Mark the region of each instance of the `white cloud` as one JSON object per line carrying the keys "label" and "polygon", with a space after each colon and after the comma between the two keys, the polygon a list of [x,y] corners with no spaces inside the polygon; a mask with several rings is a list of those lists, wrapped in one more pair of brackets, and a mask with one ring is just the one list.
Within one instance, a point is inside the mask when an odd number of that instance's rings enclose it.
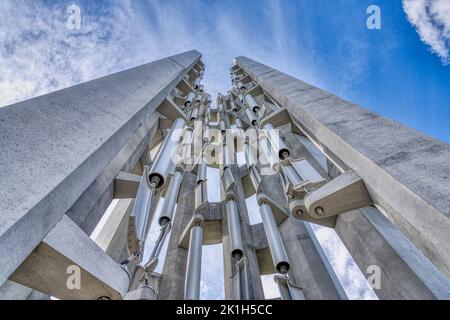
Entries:
{"label": "white cloud", "polygon": [[449,52],[450,46],[450,1],[446,0],[403,0],[403,8],[407,15],[409,22],[416,28],[421,40],[429,46],[431,51],[439,56],[445,65],[450,64],[450,56]]}
{"label": "white cloud", "polygon": [[[269,8],[277,12],[277,19],[266,19],[263,32],[246,19],[248,14],[246,6],[231,6],[221,2],[213,2],[208,7],[199,1],[155,1],[137,2],[129,0],[105,2],[75,1],[81,8],[82,26],[81,30],[69,30],[66,26],[68,16],[66,9],[73,2],[63,1],[50,6],[49,2],[2,0],[0,4],[0,66],[0,107],[70,86],[170,55],[195,48],[204,54],[203,59],[207,66],[204,82],[211,94],[227,91],[230,86],[228,69],[235,56],[246,55],[261,61],[271,62],[272,66],[284,70],[301,70],[306,81],[313,79],[305,70],[310,70],[310,64],[294,56],[296,43],[287,41],[288,32],[282,28],[281,22],[286,10],[275,0]],[[270,17],[269,9],[263,9],[260,14]]]}
{"label": "white cloud", "polygon": [[0,1],[0,20],[2,24],[0,31],[0,106],[29,98],[105,75],[149,61],[147,52],[153,52],[153,42],[142,39],[135,23],[137,14],[132,7],[130,1],[121,1],[110,7],[99,7],[94,15],[81,5],[82,28],[78,30],[71,30],[66,27],[68,16],[66,10],[69,3],[62,3],[51,5],[36,1]]}
{"label": "white cloud", "polygon": [[335,229],[328,228],[313,224],[311,224],[313,230],[326,255],[346,293],[350,300],[356,299],[363,300],[374,300],[378,299],[366,280],[363,274],[355,262],[334,230]]}

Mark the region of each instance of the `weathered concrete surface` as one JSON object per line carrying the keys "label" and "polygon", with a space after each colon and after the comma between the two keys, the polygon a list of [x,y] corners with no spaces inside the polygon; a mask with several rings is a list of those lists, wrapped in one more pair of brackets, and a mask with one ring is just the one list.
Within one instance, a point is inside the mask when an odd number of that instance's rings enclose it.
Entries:
{"label": "weathered concrete surface", "polygon": [[0,109],[0,181],[0,253],[0,284],[4,282],[8,277],[32,251],[63,216],[127,142],[136,130],[141,126],[145,126],[152,117],[153,112],[201,56],[197,51],[191,51],[186,53],[161,60],[36,98]]}
{"label": "weathered concrete surface", "polygon": [[153,114],[146,123],[141,126],[133,134],[126,143],[90,185],[76,201],[66,214],[84,230],[87,234],[91,234],[114,197],[115,189],[114,178],[122,171],[131,172],[148,146],[150,136],[156,132],[158,124],[158,114]]}
{"label": "weathered concrete surface", "polygon": [[429,137],[308,84],[245,57],[237,57],[236,61],[238,66],[242,68],[271,96],[281,105],[287,107],[294,119],[309,136],[338,164],[345,170],[352,169],[364,180],[374,201],[405,234],[441,270],[450,277],[450,186],[450,145]]}
{"label": "weathered concrete surface", "polygon": [[24,286],[18,283],[8,280],[0,287],[0,300],[49,300],[50,298],[48,295]]}
{"label": "weathered concrete surface", "polygon": [[[69,218],[65,215],[43,240],[41,244],[35,249],[11,276],[10,280],[61,299],[73,299],[94,300],[104,296],[112,299],[120,299],[124,297],[128,289],[130,280],[128,274],[119,264],[114,261]],[[80,289],[68,288],[67,283],[71,283],[70,276],[75,274],[71,266],[79,267],[80,274]]]}
{"label": "weathered concrete surface", "polygon": [[450,299],[450,281],[382,214],[375,208],[369,207],[363,209],[349,212],[339,215],[335,229],[356,262],[365,275],[369,267],[374,265],[379,267],[381,279],[380,288],[375,288],[374,291],[380,299],[396,299],[420,300],[427,299]]}
{"label": "weathered concrete surface", "polygon": [[100,231],[93,239],[101,249],[107,253],[114,261],[121,262],[129,256],[127,243],[128,239],[129,216],[132,212],[134,201],[133,199],[120,199],[108,218],[104,223]]}

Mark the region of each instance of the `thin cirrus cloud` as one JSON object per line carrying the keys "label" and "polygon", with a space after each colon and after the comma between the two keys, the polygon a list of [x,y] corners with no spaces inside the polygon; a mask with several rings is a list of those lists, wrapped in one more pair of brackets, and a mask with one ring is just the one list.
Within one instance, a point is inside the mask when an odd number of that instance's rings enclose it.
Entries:
{"label": "thin cirrus cloud", "polygon": [[[73,2],[46,2],[26,0],[22,1],[5,0],[0,2],[0,100],[0,106],[4,106],[132,67],[173,54],[195,48],[204,54],[203,59],[208,66],[205,83],[211,93],[226,91],[229,87],[228,70],[233,58],[239,55],[248,55],[262,61],[274,61],[273,67],[298,71],[301,66],[300,59],[287,59],[286,52],[296,53],[295,44],[286,40],[286,31],[281,23],[283,14],[278,1],[268,1],[266,6],[247,7],[217,2],[210,3],[206,7],[202,1],[175,1],[171,2],[159,1],[134,2],[130,0],[118,1],[74,1],[81,9],[82,27],[78,30],[71,30],[66,27],[68,16],[67,9]],[[252,13],[269,22],[255,30],[253,21],[248,19]],[[313,76],[304,71],[305,80],[311,80]],[[272,12],[277,12],[277,19],[269,19]],[[310,68],[305,60],[304,70]]]}
{"label": "thin cirrus cloud", "polygon": [[450,47],[450,1],[446,0],[403,0],[403,7],[409,21],[416,29],[422,41],[429,46],[430,50],[441,58],[443,64],[446,65],[450,64],[450,55],[449,51]]}

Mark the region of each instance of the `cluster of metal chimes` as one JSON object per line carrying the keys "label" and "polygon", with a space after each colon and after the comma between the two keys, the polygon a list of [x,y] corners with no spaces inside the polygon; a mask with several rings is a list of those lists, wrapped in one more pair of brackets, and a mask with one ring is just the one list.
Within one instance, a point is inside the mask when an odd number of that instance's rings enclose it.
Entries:
{"label": "cluster of metal chimes", "polygon": [[[329,218],[316,210],[310,212],[305,204],[305,196],[324,185],[325,181],[305,159],[292,159],[290,149],[280,137],[276,128],[285,123],[281,118],[286,116],[276,102],[266,96],[259,86],[238,67],[234,66],[230,70],[233,87],[226,96],[219,94],[217,100],[217,107],[213,110],[211,95],[206,93],[202,84],[203,68],[196,70],[196,77],[191,82],[188,77],[189,91],[182,95],[183,104],[179,107],[187,117],[175,120],[167,134],[151,166],[145,167],[139,187],[133,211],[135,233],[140,247],[124,263],[136,259],[138,264],[146,273],[145,282],[141,285],[148,288],[147,275],[156,268],[161,248],[170,230],[186,163],[186,159],[192,157],[192,146],[197,137],[200,142],[200,152],[194,153],[194,158],[190,170],[197,173],[197,180],[195,192],[195,208],[192,219],[183,234],[188,252],[184,295],[184,299],[199,299],[200,293],[201,267],[203,236],[203,218],[202,214],[207,202],[207,167],[214,161],[214,165],[220,169],[222,185],[222,200],[225,206],[230,245],[230,255],[233,262],[233,299],[249,299],[248,266],[241,230],[241,221],[233,171],[236,167],[234,147],[235,136],[243,138],[243,150],[250,180],[256,195],[262,222],[275,269],[279,273],[275,277],[282,299],[304,299],[303,293],[290,271],[290,263],[278,227],[288,216],[289,212],[281,212],[271,199],[261,191],[261,169],[265,166],[272,170],[272,178],[281,180],[285,191],[286,203],[294,217],[301,219]],[[142,261],[142,253],[151,222],[163,189],[166,190],[165,199],[158,221],[161,228],[159,237],[148,260]],[[212,143],[221,150],[219,160],[211,160],[203,151]],[[257,137],[256,144],[245,139],[244,130],[252,130]],[[228,135],[228,131],[237,131],[238,134]],[[221,137],[214,137],[213,130]]]}

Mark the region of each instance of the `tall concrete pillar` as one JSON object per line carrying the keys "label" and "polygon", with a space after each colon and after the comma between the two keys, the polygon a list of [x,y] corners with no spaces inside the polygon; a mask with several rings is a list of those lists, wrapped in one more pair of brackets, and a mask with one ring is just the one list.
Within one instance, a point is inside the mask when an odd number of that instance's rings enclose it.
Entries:
{"label": "tall concrete pillar", "polygon": [[86,233],[91,234],[111,200],[113,180],[128,162],[134,166],[148,144],[147,138],[158,119],[157,109],[171,92],[182,82],[187,74],[200,60],[201,54],[196,51],[191,51],[166,58],[144,65],[6,107],[0,109],[0,129],[2,162],[5,166],[0,166],[0,239],[0,285],[2,285],[66,213]]}
{"label": "tall concrete pillar", "polygon": [[[363,208],[339,215],[336,221],[335,231],[366,278],[373,274],[371,268],[375,267],[380,271],[381,285],[373,289],[380,299],[450,299],[450,280],[438,270],[400,231],[384,214],[374,207]],[[306,142],[298,143],[306,139],[299,139],[298,135],[289,132],[285,127],[282,131],[289,144],[295,146],[296,156],[306,158],[320,174],[329,181],[337,175],[335,170],[329,171],[330,165],[323,156],[310,149],[315,147]],[[307,148],[303,143],[308,144]]]}
{"label": "tall concrete pillar", "polygon": [[197,180],[197,175],[185,170],[176,211],[168,246],[160,283],[160,287],[157,299],[160,300],[172,299],[182,300],[184,296],[184,291],[186,268],[188,254],[188,250],[179,247],[179,242],[182,234],[193,216],[195,207],[193,199],[195,198],[195,188]]}
{"label": "tall concrete pillar", "polygon": [[237,66],[247,73],[269,95],[289,112],[290,117],[297,127],[321,148],[333,162],[344,170],[351,170],[363,180],[375,206],[382,208],[384,213],[393,223],[441,272],[450,278],[450,243],[449,239],[450,219],[450,189],[448,181],[450,174],[450,145],[427,136],[325,91],[245,57],[239,57],[235,59]]}

